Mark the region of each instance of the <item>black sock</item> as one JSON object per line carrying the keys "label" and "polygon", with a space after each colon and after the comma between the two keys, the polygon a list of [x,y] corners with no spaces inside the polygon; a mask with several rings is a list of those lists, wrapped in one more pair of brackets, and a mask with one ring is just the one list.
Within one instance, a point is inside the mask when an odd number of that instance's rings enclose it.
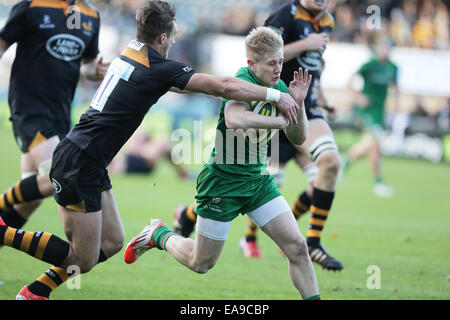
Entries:
{"label": "black sock", "polygon": [[6,225],[17,229],[21,229],[27,221],[28,220],[24,218],[13,208],[15,207],[11,207],[1,214],[1,218],[2,218]]}
{"label": "black sock", "polygon": [[310,210],[311,200],[306,191],[306,189],[296,200],[296,201],[292,209],[294,215],[296,219],[297,219]]}
{"label": "black sock", "polygon": [[[28,289],[34,294],[40,296],[48,298],[51,292],[58,287],[63,283],[69,279],[74,273],[68,274],[64,269],[57,267],[52,267],[43,274],[35,281],[29,285],[28,284]],[[104,262],[108,259],[101,248],[100,250],[98,263]]]}
{"label": "black sock", "polygon": [[335,192],[331,192],[320,190],[314,187],[311,206],[310,208],[311,214],[309,221],[309,226],[307,232],[307,242],[308,246],[313,247],[320,245],[320,238],[328,216],[331,208],[332,203],[334,198]]}
{"label": "black sock", "polygon": [[189,228],[189,229],[194,227],[196,222],[196,220],[192,220],[191,217],[191,215],[188,215],[188,210],[192,211],[193,213],[193,209],[191,209],[192,206],[188,207],[186,207],[182,212],[180,216],[180,221],[181,225],[186,227]]}
{"label": "black sock", "polygon": [[256,241],[256,235],[258,228],[256,224],[249,218],[247,219],[246,230],[246,240],[247,242]]}
{"label": "black sock", "polygon": [[5,211],[9,208],[16,204],[22,203],[44,198],[44,196],[40,193],[37,182],[37,175],[33,175],[22,180],[17,183],[13,186],[8,189],[4,194],[0,196],[0,211]]}
{"label": "black sock", "polygon": [[38,259],[56,266],[60,266],[67,256],[69,252],[70,247],[69,243],[52,234],[44,232],[31,232],[13,228],[8,226],[0,226],[0,245],[9,246],[24,252]]}

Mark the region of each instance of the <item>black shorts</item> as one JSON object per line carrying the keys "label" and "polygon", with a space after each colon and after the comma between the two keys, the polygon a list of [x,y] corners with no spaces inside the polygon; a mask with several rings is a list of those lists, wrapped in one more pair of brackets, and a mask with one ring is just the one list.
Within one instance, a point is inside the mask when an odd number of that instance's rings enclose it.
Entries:
{"label": "black shorts", "polygon": [[[278,163],[284,165],[290,160],[297,154],[300,152],[292,145],[292,144],[288,139],[284,131],[283,130],[279,130],[277,134],[279,138],[279,151],[278,155],[279,155]],[[272,156],[272,152],[271,143],[269,143],[268,156]]]}
{"label": "black shorts", "polygon": [[65,208],[80,212],[93,212],[101,210],[101,192],[112,189],[112,186],[106,169],[97,163],[97,161],[80,148],[68,138],[64,138],[58,145],[54,152],[50,177],[54,187],[54,197],[57,203]]}
{"label": "black shorts", "polygon": [[66,119],[56,120],[52,120],[42,117],[11,117],[14,136],[18,145],[23,153],[27,153],[34,147],[40,143],[54,136],[58,136],[60,140],[64,138],[67,133],[70,129],[70,122]]}

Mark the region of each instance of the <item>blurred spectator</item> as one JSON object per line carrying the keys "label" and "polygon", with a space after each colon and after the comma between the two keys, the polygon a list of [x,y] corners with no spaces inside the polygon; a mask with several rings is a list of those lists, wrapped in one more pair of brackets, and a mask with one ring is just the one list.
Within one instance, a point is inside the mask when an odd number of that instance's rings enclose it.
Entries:
{"label": "blurred spectator", "polygon": [[449,18],[448,9],[445,4],[441,1],[437,1],[436,8],[436,13],[434,19],[434,23],[436,30],[436,40],[435,44],[437,49],[449,49]]}
{"label": "blurred spectator", "polygon": [[411,26],[408,20],[407,16],[404,11],[399,8],[394,8],[391,12],[391,20],[389,34],[392,40],[399,46],[407,46],[411,41],[412,36],[411,31]]}
{"label": "blurred spectator", "polygon": [[422,6],[420,10],[418,19],[415,23],[413,28],[412,37],[413,45],[418,47],[430,49],[434,47],[437,31],[435,26],[433,22],[434,9],[433,4],[429,1],[425,1]]}
{"label": "blurred spectator", "polygon": [[332,40],[341,42],[366,43],[369,38],[369,34],[374,31],[367,28],[367,19],[371,13],[366,11],[371,5],[375,5],[379,8],[382,21],[382,33],[388,34],[396,46],[419,47],[437,49],[449,49],[449,24],[448,4],[440,0],[390,0],[382,1],[366,0],[362,1],[352,0],[335,0],[333,6],[330,6],[330,10],[335,18],[335,29]]}
{"label": "blurred spectator", "polygon": [[[371,13],[367,12],[368,7],[375,4],[380,11],[382,22],[382,30],[377,30],[388,34],[397,46],[413,46],[425,48],[449,49],[449,6],[448,1],[436,0],[335,0],[330,1],[329,10],[335,18],[335,29],[332,37],[332,41],[359,43],[367,43],[369,35],[372,31],[367,28],[367,19]],[[271,8],[293,0],[248,0],[243,2],[235,0],[209,1],[201,0],[179,1],[173,0],[179,11],[179,22],[186,25],[188,37],[197,37],[199,32],[221,32],[236,35],[244,35],[255,26],[259,26],[266,18]],[[136,8],[140,6],[144,0],[91,0],[104,14],[103,22],[113,24],[123,33],[128,35],[127,26],[134,27],[134,19]]]}
{"label": "blurred spectator", "polygon": [[335,18],[337,22],[334,29],[332,34],[333,38],[337,38],[339,41],[348,42],[353,42],[357,28],[356,20],[353,12],[351,8],[347,5],[340,5],[335,10]]}

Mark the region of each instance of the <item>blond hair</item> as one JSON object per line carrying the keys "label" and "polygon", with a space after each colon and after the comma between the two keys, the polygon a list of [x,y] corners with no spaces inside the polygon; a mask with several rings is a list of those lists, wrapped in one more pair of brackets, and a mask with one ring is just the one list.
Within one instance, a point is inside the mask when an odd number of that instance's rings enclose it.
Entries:
{"label": "blond hair", "polygon": [[248,59],[257,61],[264,56],[267,52],[272,53],[277,51],[282,48],[284,43],[281,35],[272,29],[268,27],[258,27],[251,30],[247,36],[245,40],[246,54]]}

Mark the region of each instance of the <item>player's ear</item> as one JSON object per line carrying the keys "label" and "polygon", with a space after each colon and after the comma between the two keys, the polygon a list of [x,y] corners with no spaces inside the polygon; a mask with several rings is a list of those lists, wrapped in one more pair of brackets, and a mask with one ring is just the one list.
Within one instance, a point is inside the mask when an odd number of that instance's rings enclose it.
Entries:
{"label": "player's ear", "polygon": [[167,38],[167,34],[166,33],[162,33],[159,37],[159,41],[160,43],[164,43]]}
{"label": "player's ear", "polygon": [[253,60],[249,59],[248,58],[247,63],[249,68],[254,72],[255,72],[255,64]]}

